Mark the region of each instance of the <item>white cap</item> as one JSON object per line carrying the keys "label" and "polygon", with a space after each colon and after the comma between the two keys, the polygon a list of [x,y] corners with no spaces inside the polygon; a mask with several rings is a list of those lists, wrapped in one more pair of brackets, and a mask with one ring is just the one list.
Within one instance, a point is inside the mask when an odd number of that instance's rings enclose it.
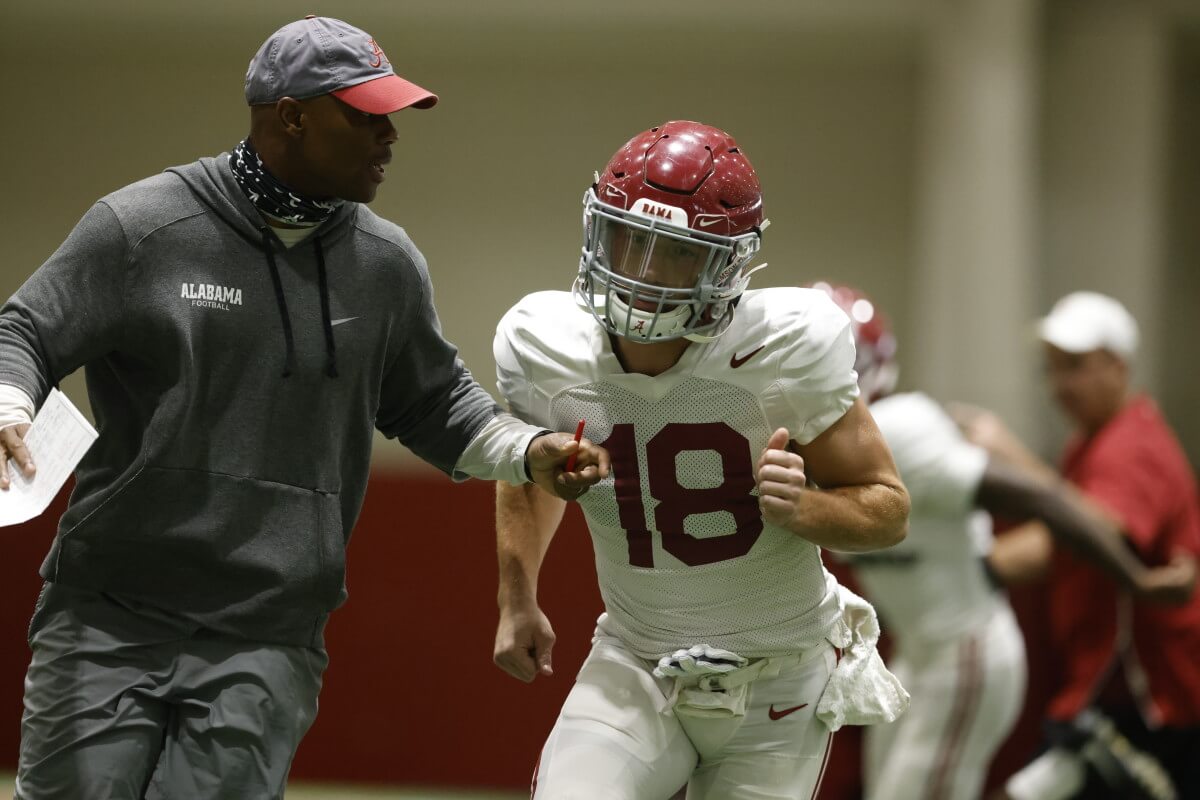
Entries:
{"label": "white cap", "polygon": [[1048,315],[1038,322],[1038,335],[1044,341],[1063,351],[1077,353],[1106,349],[1127,360],[1135,354],[1138,342],[1138,327],[1134,318],[1120,302],[1103,294],[1083,291],[1068,294],[1055,304]]}

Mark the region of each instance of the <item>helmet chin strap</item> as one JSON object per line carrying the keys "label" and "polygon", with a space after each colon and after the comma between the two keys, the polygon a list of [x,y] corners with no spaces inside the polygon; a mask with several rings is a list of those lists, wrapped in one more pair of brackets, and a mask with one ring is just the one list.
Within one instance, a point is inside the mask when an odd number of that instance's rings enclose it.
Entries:
{"label": "helmet chin strap", "polygon": [[628,305],[614,294],[605,310],[605,314],[613,328],[622,336],[635,341],[648,342],[678,338],[695,312],[691,304],[682,304],[670,310],[657,315]]}

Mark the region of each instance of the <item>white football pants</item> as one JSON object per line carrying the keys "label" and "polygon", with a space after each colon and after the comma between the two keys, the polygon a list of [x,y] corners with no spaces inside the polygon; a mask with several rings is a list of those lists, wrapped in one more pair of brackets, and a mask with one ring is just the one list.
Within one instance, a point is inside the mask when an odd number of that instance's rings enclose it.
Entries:
{"label": "white football pants", "polygon": [[775,676],[761,676],[748,683],[744,715],[709,719],[677,713],[671,702],[675,679],[653,677],[654,662],[637,657],[615,638],[598,634],[544,747],[533,779],[532,796],[538,800],[667,800],[687,783],[687,800],[808,800],[816,795],[830,749],[832,734],[814,715],[818,701],[837,662],[836,650],[828,644],[817,647]]}
{"label": "white football pants", "polygon": [[901,643],[898,654],[888,666],[912,695],[909,710],[895,722],[865,729],[865,795],[868,800],[973,800],[980,797],[992,757],[1007,736],[1019,715],[1025,691],[1027,670],[1023,637],[1007,602],[998,602],[988,622],[958,638],[935,644]]}

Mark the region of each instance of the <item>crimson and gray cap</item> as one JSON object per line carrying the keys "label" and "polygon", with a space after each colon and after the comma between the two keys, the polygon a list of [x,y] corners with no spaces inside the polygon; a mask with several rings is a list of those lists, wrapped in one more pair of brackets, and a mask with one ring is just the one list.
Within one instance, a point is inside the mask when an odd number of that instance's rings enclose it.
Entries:
{"label": "crimson and gray cap", "polygon": [[1108,296],[1093,292],[1082,291],[1069,294],[1058,301],[1047,316],[1039,321],[1038,334],[1042,340],[1063,351],[1077,353],[1106,349],[1127,361],[1136,353],[1138,342],[1138,327],[1134,318],[1120,302]]}
{"label": "crimson and gray cap", "polygon": [[372,114],[389,114],[407,107],[428,108],[437,103],[438,96],[396,75],[382,49],[369,34],[341,20],[311,15],[282,27],[265,41],[249,64],[245,82],[245,96],[249,105],[272,104],[284,97],[303,99],[329,94],[359,110]]}

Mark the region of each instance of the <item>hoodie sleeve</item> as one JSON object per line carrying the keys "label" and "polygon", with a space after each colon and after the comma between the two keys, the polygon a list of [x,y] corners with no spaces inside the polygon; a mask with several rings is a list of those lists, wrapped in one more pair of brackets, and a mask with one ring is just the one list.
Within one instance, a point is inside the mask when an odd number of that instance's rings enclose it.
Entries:
{"label": "hoodie sleeve", "polygon": [[58,249],[0,309],[0,383],[12,385],[26,392],[39,407],[52,386],[86,363],[117,348],[121,334],[125,302],[125,267],[129,247],[121,224],[109,206],[101,200],[87,212]]}
{"label": "hoodie sleeve", "polygon": [[413,288],[419,295],[407,326],[398,332],[395,354],[384,375],[376,427],[390,438],[396,438],[420,457],[448,474],[483,426],[502,410],[478,383],[458,357],[457,349],[443,337],[440,323],[432,299],[432,287],[423,257],[413,247],[409,252],[419,282]]}

